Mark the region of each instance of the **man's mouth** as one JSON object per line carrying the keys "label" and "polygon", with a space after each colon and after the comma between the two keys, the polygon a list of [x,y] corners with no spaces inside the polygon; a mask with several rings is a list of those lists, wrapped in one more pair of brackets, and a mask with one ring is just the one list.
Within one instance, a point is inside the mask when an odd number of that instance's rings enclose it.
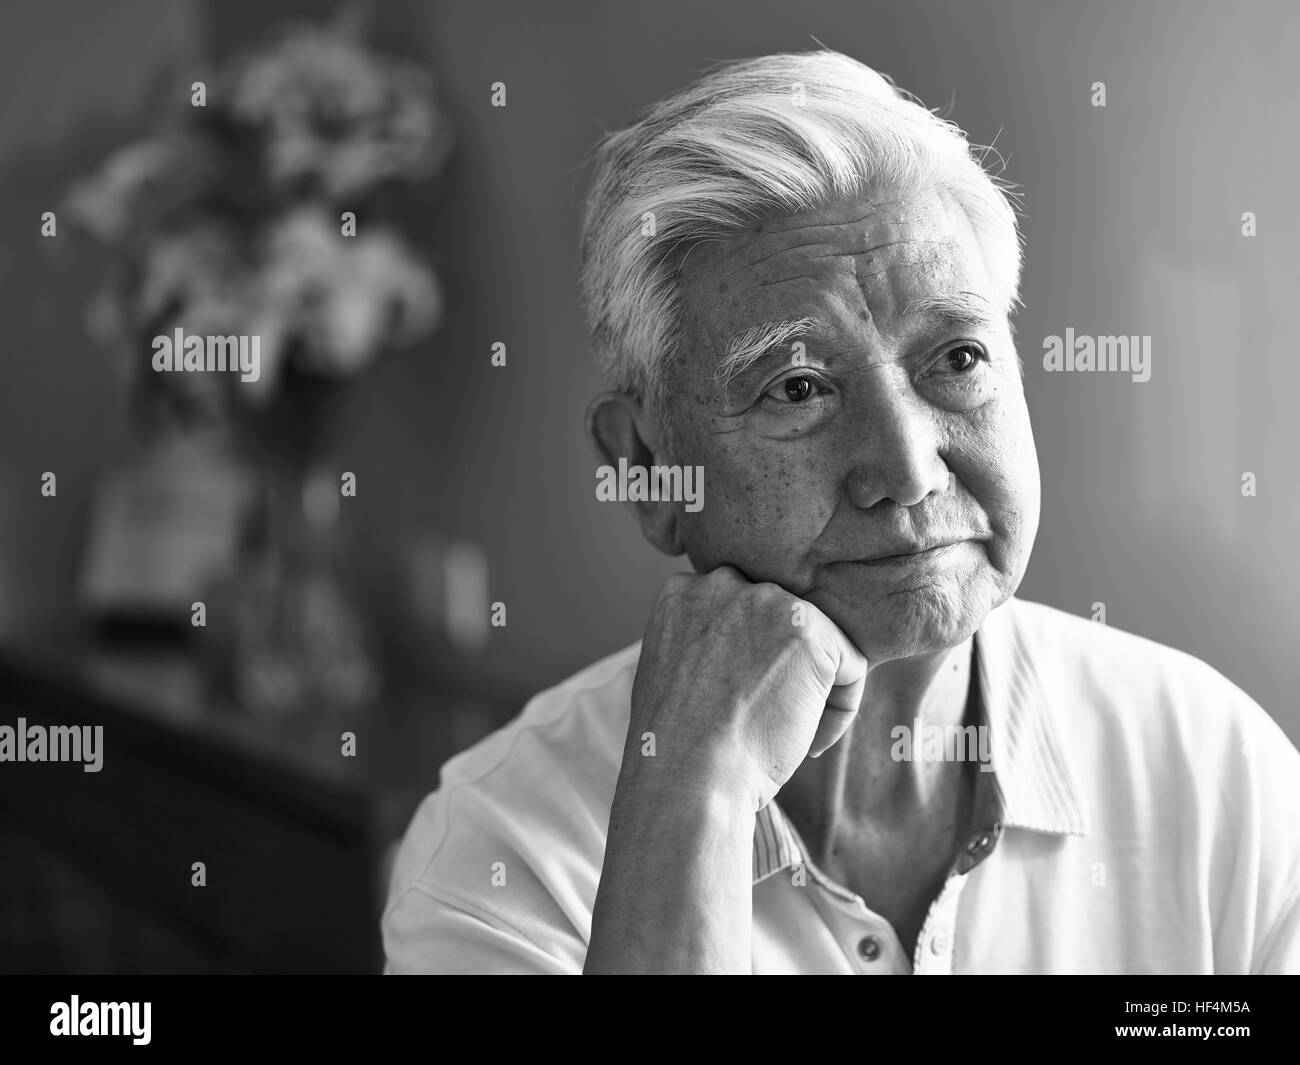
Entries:
{"label": "man's mouth", "polygon": [[910,562],[919,563],[938,559],[966,541],[962,539],[948,539],[950,540],[924,542],[896,548],[884,553],[857,560],[861,564],[868,564],[872,565]]}

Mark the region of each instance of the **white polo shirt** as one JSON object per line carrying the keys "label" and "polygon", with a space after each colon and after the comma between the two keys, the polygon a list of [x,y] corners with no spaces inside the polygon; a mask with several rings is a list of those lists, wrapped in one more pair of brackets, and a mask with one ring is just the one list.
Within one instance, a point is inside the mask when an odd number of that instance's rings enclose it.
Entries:
{"label": "white polo shirt", "polygon": [[[1177,650],[1040,605],[1013,599],[990,614],[975,639],[975,656],[994,772],[978,774],[974,832],[930,910],[911,958],[893,929],[868,903],[815,868],[776,799],[758,813],[754,840],[752,960],[754,973],[1300,973],[1300,753],[1260,707],[1213,668]],[[612,801],[628,726],[637,643],[532,699],[518,718],[443,766],[440,788],[421,804],[397,853],[382,928],[389,973],[581,973],[588,944]]]}

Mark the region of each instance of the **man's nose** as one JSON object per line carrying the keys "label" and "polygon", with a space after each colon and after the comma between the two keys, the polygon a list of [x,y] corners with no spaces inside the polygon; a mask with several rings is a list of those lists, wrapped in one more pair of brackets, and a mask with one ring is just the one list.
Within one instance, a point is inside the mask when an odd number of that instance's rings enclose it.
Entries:
{"label": "man's nose", "polygon": [[943,494],[949,490],[951,477],[949,469],[940,454],[941,428],[937,412],[910,387],[902,386],[874,391],[869,395],[859,397],[845,419],[847,452],[853,459],[847,474],[847,493],[855,506],[866,510],[884,499],[907,508],[918,504],[932,494]]}

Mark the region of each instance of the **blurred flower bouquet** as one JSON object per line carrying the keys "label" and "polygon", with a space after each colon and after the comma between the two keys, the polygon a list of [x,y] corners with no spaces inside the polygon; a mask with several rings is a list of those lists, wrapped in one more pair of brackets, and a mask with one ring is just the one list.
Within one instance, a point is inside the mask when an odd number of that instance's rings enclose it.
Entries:
{"label": "blurred flower bouquet", "polygon": [[[157,138],[125,147],[109,158],[97,174],[73,187],[64,208],[76,224],[112,251],[110,279],[90,310],[94,334],[123,344],[130,355],[125,367],[145,419],[188,429],[225,425],[266,407],[301,376],[326,381],[350,378],[371,364],[384,349],[411,344],[429,334],[441,318],[441,295],[435,274],[382,219],[383,197],[395,185],[433,177],[446,159],[451,138],[427,73],[416,65],[379,57],[360,45],[357,20],[341,19],[328,26],[297,27],[221,69],[206,90],[205,106],[189,106]],[[148,339],[177,327],[191,334],[248,334],[260,336],[262,372],[256,383],[234,383],[221,375],[151,373]]]}
{"label": "blurred flower bouquet", "polygon": [[[260,591],[242,590],[235,608],[243,613],[233,637],[247,652],[236,651],[237,685],[246,701],[287,707],[312,699],[356,701],[369,692],[373,677],[342,675],[360,655],[357,618],[324,560],[339,496],[339,475],[323,462],[348,384],[388,349],[412,345],[431,333],[441,319],[442,295],[436,276],[385,215],[402,187],[436,176],[447,158],[451,136],[427,72],[415,64],[380,56],[364,47],[359,20],[346,13],[329,25],[294,26],[221,68],[204,86],[205,100],[186,100],[157,137],[119,149],[94,175],[72,187],[61,212],[108,251],[107,281],[89,308],[90,331],[119,348],[133,412],[146,437],[221,438],[257,464],[268,481]],[[187,336],[258,337],[261,369],[255,381],[227,372],[155,373],[152,341],[180,330]]]}

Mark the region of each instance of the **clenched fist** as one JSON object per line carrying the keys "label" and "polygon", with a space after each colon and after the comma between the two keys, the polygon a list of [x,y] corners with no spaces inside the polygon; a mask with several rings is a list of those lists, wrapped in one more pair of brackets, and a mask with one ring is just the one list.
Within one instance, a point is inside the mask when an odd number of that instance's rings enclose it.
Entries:
{"label": "clenched fist", "polygon": [[675,575],[661,588],[648,623],[633,691],[628,745],[646,732],[655,733],[658,757],[671,760],[674,777],[680,773],[685,783],[696,775],[713,776],[718,784],[744,789],[756,811],[772,799],[808,755],[819,756],[844,734],[859,709],[868,663],[837,626],[817,607],[770,583],[751,583],[734,568],[723,566],[706,575]]}

